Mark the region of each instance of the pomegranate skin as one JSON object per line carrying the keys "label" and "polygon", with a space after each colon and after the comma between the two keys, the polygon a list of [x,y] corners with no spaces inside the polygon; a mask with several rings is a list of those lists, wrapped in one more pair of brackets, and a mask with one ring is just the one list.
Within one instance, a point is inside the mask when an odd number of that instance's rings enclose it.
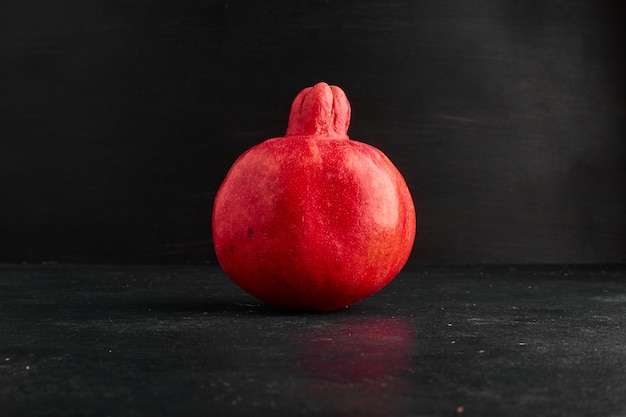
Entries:
{"label": "pomegranate skin", "polygon": [[302,91],[294,100],[286,136],[267,140],[248,150],[237,159],[227,174],[215,197],[212,216],[212,233],[216,255],[223,270],[236,284],[260,300],[280,308],[316,311],[334,311],[355,303],[379,291],[395,277],[405,265],[413,246],[416,228],[415,210],[409,190],[402,176],[389,159],[379,150],[367,144],[349,139],[347,133],[350,116],[350,107],[344,93],[337,87],[320,83]]}

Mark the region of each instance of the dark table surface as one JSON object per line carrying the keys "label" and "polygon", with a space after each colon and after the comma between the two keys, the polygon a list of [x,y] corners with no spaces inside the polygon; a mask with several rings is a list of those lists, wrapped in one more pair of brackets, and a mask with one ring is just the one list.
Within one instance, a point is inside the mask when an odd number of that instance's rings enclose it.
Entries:
{"label": "dark table surface", "polygon": [[236,415],[327,416],[626,416],[626,267],[409,267],[381,292],[343,311],[322,314],[276,311],[242,292],[215,266],[4,266],[0,266],[0,415],[5,416],[232,416]]}

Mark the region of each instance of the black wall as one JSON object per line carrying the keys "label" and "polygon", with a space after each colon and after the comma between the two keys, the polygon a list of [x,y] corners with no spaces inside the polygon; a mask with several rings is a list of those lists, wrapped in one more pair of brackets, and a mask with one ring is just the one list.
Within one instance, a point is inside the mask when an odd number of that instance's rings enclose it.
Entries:
{"label": "black wall", "polygon": [[626,262],[626,193],[624,15],[621,2],[580,0],[277,1],[179,1],[11,0],[0,3],[0,262],[215,262],[210,236],[210,213],[214,194],[231,163],[242,151],[263,140],[284,134],[291,100],[300,89],[322,80],[343,87],[353,106],[350,136],[383,149],[405,175],[418,209],[418,232],[412,263],[561,263]]}

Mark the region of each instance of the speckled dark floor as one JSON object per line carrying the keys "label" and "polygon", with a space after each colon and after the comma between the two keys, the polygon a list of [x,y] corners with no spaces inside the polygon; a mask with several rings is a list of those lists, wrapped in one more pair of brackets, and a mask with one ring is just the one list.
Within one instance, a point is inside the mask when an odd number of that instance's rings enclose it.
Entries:
{"label": "speckled dark floor", "polygon": [[5,416],[233,416],[237,415],[396,416],[626,416],[626,267],[530,267],[454,268],[414,267],[406,269],[383,292],[340,312],[323,314],[295,313],[273,310],[240,291],[217,267],[65,266],[0,266],[0,415]]}

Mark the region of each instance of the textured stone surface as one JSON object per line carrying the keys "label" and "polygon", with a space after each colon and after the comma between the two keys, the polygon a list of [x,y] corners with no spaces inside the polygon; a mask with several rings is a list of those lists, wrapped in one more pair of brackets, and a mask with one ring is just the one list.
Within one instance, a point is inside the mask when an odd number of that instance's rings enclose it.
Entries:
{"label": "textured stone surface", "polygon": [[396,280],[376,295],[343,311],[324,314],[294,313],[268,308],[239,289],[215,266],[183,267],[101,266],[0,266],[0,409],[5,416],[138,415],[270,415],[419,416],[426,415],[503,416],[621,416],[626,414],[626,275],[624,267],[414,268],[403,271]]}

